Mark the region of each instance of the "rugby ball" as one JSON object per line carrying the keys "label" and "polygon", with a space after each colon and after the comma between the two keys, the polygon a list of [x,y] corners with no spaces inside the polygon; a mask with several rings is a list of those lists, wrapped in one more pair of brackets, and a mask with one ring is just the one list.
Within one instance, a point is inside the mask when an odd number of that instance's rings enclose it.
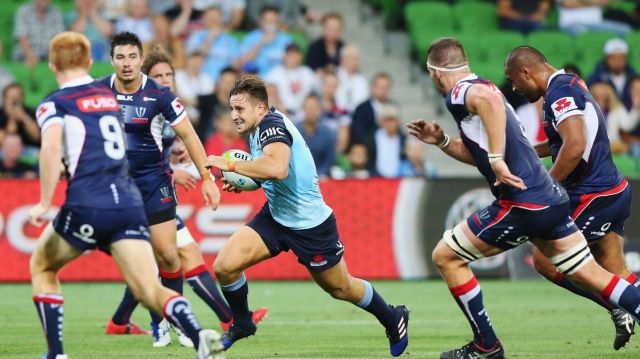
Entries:
{"label": "rugby ball", "polygon": [[[260,185],[259,181],[249,177],[233,172],[221,171],[223,176],[229,183],[235,187],[244,191],[253,191],[259,189]],[[222,156],[225,159],[231,161],[250,161],[253,159],[249,153],[239,150],[233,149],[225,152]]]}

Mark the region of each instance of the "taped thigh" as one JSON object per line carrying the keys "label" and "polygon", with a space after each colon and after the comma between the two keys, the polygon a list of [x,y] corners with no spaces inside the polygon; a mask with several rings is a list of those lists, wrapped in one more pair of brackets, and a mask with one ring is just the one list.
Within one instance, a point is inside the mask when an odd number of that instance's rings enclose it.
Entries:
{"label": "taped thigh", "polygon": [[445,231],[443,235],[445,242],[456,254],[461,259],[468,263],[485,257],[470,241],[463,231],[460,225],[456,225],[452,230]]}

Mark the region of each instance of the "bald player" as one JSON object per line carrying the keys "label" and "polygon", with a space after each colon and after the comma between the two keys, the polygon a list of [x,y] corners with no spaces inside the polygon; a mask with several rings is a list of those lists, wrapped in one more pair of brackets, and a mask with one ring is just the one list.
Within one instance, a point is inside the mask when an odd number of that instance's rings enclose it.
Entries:
{"label": "bald player", "polygon": [[[549,140],[534,146],[539,157],[551,156],[554,163],[549,174],[564,186],[570,198],[571,217],[585,236],[595,260],[605,268],[632,283],[637,287],[640,283],[637,275],[629,271],[624,262],[623,246],[624,222],[629,215],[631,200],[631,186],[618,171],[612,159],[604,115],[583,81],[577,75],[565,73],[563,69],[557,70],[548,63],[543,54],[533,47],[523,46],[511,51],[505,62],[505,74],[513,83],[514,91],[521,93],[531,102],[537,101],[540,97],[544,97],[542,125]],[[576,287],[562,273],[558,272],[539,250],[534,249],[534,262],[536,270],[549,280],[564,288],[593,301],[609,311],[615,326],[616,332],[613,346],[616,351],[625,345],[633,333],[635,323],[631,316],[591,292]]]}
{"label": "bald player", "polygon": [[551,262],[561,272],[573,281],[590,290],[600,294],[612,303],[636,315],[640,304],[640,293],[625,280],[606,271],[594,261],[584,237],[569,217],[569,198],[563,188],[551,178],[540,162],[536,153],[527,140],[513,111],[495,85],[471,72],[463,46],[455,38],[441,38],[432,43],[427,53],[427,66],[430,76],[436,87],[446,98],[446,105],[460,129],[461,139],[452,140],[435,122],[415,120],[408,124],[410,134],[426,143],[436,145],[454,159],[476,166],[486,179],[496,199],[490,206],[477,212],[445,232],[432,254],[435,263],[447,284],[452,295],[469,321],[474,334],[474,340],[464,346],[441,353],[441,358],[457,359],[468,358],[504,358],[504,349],[494,330],[483,302],[481,289],[468,264],[480,258],[492,256],[513,248],[530,240]]}

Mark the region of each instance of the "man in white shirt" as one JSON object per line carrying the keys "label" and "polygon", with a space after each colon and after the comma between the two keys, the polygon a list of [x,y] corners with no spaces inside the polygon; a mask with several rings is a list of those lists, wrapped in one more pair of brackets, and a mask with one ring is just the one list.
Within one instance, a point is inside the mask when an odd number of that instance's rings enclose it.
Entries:
{"label": "man in white shirt", "polygon": [[622,36],[632,31],[631,27],[625,24],[614,21],[603,19],[603,7],[609,3],[609,0],[557,0],[558,6],[558,20],[560,29],[573,35],[594,31],[600,31],[611,32],[616,34]]}
{"label": "man in white shirt", "polygon": [[340,65],[337,72],[339,83],[338,89],[336,91],[336,105],[341,108],[347,111],[347,113],[352,114],[358,105],[366,100],[369,96],[369,88],[367,78],[359,73],[360,57],[360,51],[358,47],[353,45],[345,45],[341,51],[340,58]]}
{"label": "man in white shirt", "polygon": [[298,121],[302,119],[302,109],[305,98],[314,93],[320,93],[320,87],[318,79],[316,75],[310,68],[305,65],[301,65],[302,61],[302,55],[300,47],[295,43],[290,43],[286,48],[283,64],[277,66],[269,72],[265,79],[268,84],[272,84],[276,86],[278,90],[278,95],[286,109],[290,117]]}

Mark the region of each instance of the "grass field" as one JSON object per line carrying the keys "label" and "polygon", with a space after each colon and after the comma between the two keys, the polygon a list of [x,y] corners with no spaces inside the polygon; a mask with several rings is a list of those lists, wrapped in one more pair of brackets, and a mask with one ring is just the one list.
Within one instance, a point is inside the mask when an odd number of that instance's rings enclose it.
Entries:
{"label": "grass field", "polygon": [[[270,306],[270,314],[260,326],[256,336],[239,342],[227,353],[227,358],[390,358],[385,332],[373,317],[349,304],[333,300],[311,282],[250,282],[250,303],[252,307]],[[542,281],[515,282],[487,280],[482,281],[484,298],[494,326],[506,349],[508,358],[640,358],[640,337],[633,339],[626,349],[616,352],[612,349],[613,327],[607,312],[589,302]],[[64,329],[65,349],[71,358],[195,358],[193,350],[180,347],[175,340],[168,348],[152,349],[150,336],[107,336],[103,334],[104,327],[122,293],[123,286],[117,283],[79,284],[62,284],[65,296],[65,320]],[[411,310],[410,343],[404,358],[437,358],[441,350],[461,345],[472,337],[467,323],[441,281],[406,281],[402,282],[376,282],[375,287],[392,303],[406,303]],[[21,284],[1,284],[0,289],[0,358],[36,358],[45,351],[45,342],[31,298],[30,286]],[[216,319],[190,289],[185,289],[201,322],[208,327],[219,328]],[[148,327],[148,314],[139,308],[134,315],[134,320]]]}

